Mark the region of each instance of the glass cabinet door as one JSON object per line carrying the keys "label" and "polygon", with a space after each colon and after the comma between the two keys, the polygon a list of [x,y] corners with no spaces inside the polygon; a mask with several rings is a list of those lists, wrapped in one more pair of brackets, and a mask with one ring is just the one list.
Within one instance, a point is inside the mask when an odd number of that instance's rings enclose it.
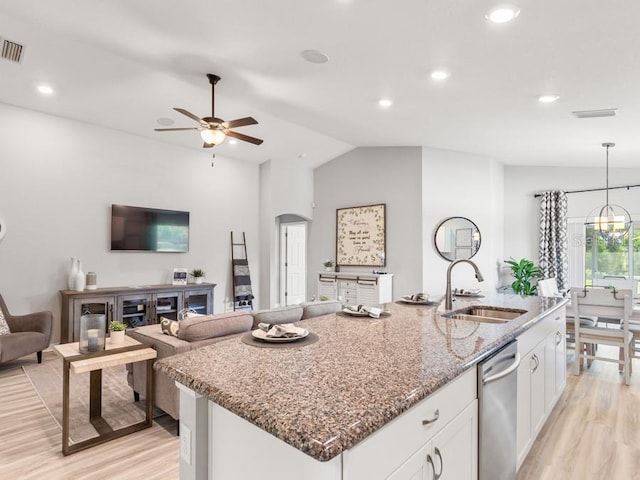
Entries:
{"label": "glass cabinet door", "polygon": [[105,315],[107,327],[108,329],[108,322],[113,319],[113,305],[115,301],[115,297],[80,298],[73,300],[73,338],[69,340],[73,342],[79,341],[80,333],[80,319],[82,315],[93,314],[98,314]]}
{"label": "glass cabinet door", "polygon": [[200,314],[211,314],[213,311],[213,300],[210,290],[193,290],[184,292],[184,307],[195,311]]}
{"label": "glass cabinet door", "polygon": [[119,320],[126,324],[128,328],[134,328],[140,326],[147,325],[149,321],[150,294],[141,294],[135,295],[118,296],[118,303],[117,316]]}
{"label": "glass cabinet door", "polygon": [[182,308],[183,300],[183,292],[164,292],[164,293],[153,294],[153,302],[155,309],[153,316],[153,323],[160,323],[162,317],[173,320],[178,320],[178,311]]}

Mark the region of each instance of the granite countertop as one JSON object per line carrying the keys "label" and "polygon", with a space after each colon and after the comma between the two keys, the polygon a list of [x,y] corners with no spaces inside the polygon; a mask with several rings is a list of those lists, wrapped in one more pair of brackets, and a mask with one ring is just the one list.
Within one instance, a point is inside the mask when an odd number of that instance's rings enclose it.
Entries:
{"label": "granite countertop", "polygon": [[392,315],[380,319],[341,316],[333,314],[301,321],[299,325],[319,335],[319,342],[294,348],[259,348],[242,343],[239,337],[160,360],[155,365],[156,369],[307,454],[320,461],[327,461],[354,445],[507,343],[535,323],[542,315],[562,306],[568,301],[561,299],[500,294],[481,299],[459,298],[454,303],[454,311],[472,303],[528,310],[520,317],[503,325],[444,319],[442,305],[428,306],[390,303],[383,306]]}

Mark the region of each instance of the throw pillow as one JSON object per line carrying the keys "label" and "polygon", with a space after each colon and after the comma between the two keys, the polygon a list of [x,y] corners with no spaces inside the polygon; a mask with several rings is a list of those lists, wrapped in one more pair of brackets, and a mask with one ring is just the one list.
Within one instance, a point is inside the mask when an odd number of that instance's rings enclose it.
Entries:
{"label": "throw pillow", "polygon": [[164,317],[161,317],[161,327],[162,333],[168,335],[173,336],[177,336],[179,329],[179,322],[174,320],[168,319]]}
{"label": "throw pillow", "polygon": [[10,329],[8,324],[1,309],[0,310],[0,335],[2,335],[11,334]]}

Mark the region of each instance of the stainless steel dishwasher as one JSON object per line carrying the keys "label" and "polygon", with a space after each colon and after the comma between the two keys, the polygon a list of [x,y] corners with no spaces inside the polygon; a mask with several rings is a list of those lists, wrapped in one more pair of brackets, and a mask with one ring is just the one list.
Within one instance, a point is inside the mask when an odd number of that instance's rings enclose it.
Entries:
{"label": "stainless steel dishwasher", "polygon": [[478,365],[479,435],[479,454],[478,458],[479,466],[479,480],[516,480],[516,433],[517,369],[520,363],[520,356],[517,350],[517,341],[513,341],[483,362]]}

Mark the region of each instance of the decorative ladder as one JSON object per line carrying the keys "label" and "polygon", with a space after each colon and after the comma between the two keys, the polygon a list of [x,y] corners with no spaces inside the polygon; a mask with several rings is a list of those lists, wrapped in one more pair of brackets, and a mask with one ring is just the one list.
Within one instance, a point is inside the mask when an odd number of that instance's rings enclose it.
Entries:
{"label": "decorative ladder", "polygon": [[246,241],[245,232],[242,233],[242,243],[234,243],[234,236],[232,230],[231,235],[232,276],[233,280],[233,293],[234,297],[233,310],[253,310],[253,306],[252,301],[254,297],[252,293],[251,282],[247,254]]}

